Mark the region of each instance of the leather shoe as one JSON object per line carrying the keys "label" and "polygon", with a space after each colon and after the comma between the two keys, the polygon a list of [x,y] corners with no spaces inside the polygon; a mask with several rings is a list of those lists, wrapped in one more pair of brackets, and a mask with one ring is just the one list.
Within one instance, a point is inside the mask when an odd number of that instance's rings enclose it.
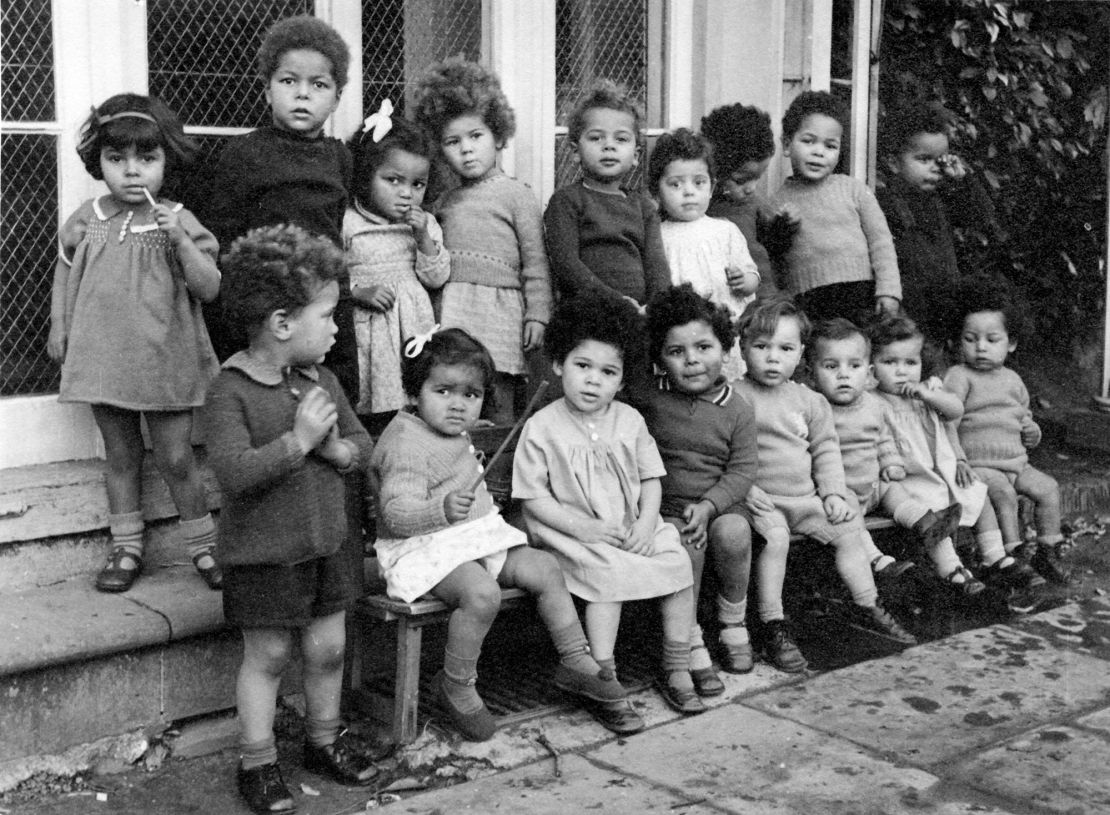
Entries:
{"label": "leather shoe", "polygon": [[671,708],[685,715],[692,715],[705,712],[707,708],[693,689],[678,688],[669,681],[669,674],[659,673],[655,679],[656,688]]}
{"label": "leather shoe", "polygon": [[[121,547],[117,547],[110,552],[107,562],[97,575],[95,585],[98,590],[104,592],[124,592],[130,589],[142,570],[142,556],[132,553]],[[133,564],[126,568],[124,564]]]}
{"label": "leather shoe", "polygon": [[311,772],[329,777],[341,784],[362,786],[370,783],[380,773],[370,753],[369,746],[346,730],[342,730],[332,744],[322,746],[306,742],[304,749],[304,767]]}
{"label": "leather shoe", "polygon": [[553,681],[556,687],[566,692],[600,702],[606,702],[624,700],[627,696],[627,692],[611,672],[603,669],[596,675],[592,675],[571,669],[560,663],[556,668]]}
{"label": "leather shoe", "polygon": [[[211,590],[221,590],[223,577],[221,569],[215,559],[213,551],[211,549],[201,552],[193,557],[192,560],[197,571]],[[202,567],[201,562],[205,558],[211,559],[211,565]]]}
{"label": "leather shoe", "polygon": [[586,708],[600,724],[609,730],[619,735],[630,735],[642,731],[645,726],[643,719],[633,709],[628,700],[613,702],[591,702],[587,704]]}
{"label": "leather shoe", "polygon": [[724,684],[712,666],[707,668],[690,670],[696,694],[700,697],[714,697],[723,694],[726,689]]}
{"label": "leather shoe", "polygon": [[449,681],[444,671],[440,670],[433,679],[433,685],[437,690],[441,705],[448,714],[454,726],[465,739],[473,741],[487,741],[496,733],[497,725],[493,716],[484,704],[479,710],[472,712],[464,712],[455,707],[444,688],[444,684]]}
{"label": "leather shoe", "polygon": [[285,784],[278,766],[272,763],[246,769],[239,765],[237,772],[237,781],[238,791],[251,810],[257,813],[290,812],[295,811],[296,805],[289,790]]}

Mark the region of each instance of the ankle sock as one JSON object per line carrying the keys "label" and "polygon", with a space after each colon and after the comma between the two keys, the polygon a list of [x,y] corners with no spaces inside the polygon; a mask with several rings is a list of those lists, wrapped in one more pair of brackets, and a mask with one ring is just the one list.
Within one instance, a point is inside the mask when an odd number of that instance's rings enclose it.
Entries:
{"label": "ankle sock", "polygon": [[204,552],[211,554],[216,544],[216,538],[217,528],[211,513],[195,519],[180,520],[178,526],[184,537],[189,558],[193,558]]}
{"label": "ankle sock", "polygon": [[[992,530],[986,532],[976,533],[976,543],[979,550],[982,563],[987,566],[1005,566],[1013,563],[1013,559],[1008,557],[1002,541],[1001,530]],[[1004,562],[1009,559],[1009,563]]]}
{"label": "ankle sock", "polygon": [[892,516],[896,523],[901,526],[912,529],[916,523],[922,519],[930,510],[928,506],[914,499],[908,499],[901,502],[893,511]]}
{"label": "ankle sock", "polygon": [[888,555],[881,555],[871,560],[871,566],[873,573],[877,573],[896,562],[894,558]]}
{"label": "ankle sock", "polygon": [[143,553],[144,544],[143,540],[144,524],[141,511],[136,511],[115,515],[109,515],[109,524],[112,548],[121,548],[130,554],[141,557]]}
{"label": "ankle sock", "polygon": [[485,705],[476,690],[477,673],[476,668],[478,658],[468,659],[453,654],[450,650],[445,650],[444,672],[447,680],[444,684],[444,692],[455,708],[465,714],[477,712]]}
{"label": "ankle sock", "polygon": [[591,655],[587,639],[580,624],[576,621],[561,629],[551,632],[552,640],[559,655],[561,664],[572,670],[593,676],[597,675],[601,667],[597,661]]}
{"label": "ankle sock", "polygon": [[689,655],[689,670],[700,670],[712,667],[712,661],[705,645],[701,626],[695,623],[691,628],[690,634]]}
{"label": "ankle sock", "polygon": [[933,548],[928,554],[934,563],[936,574],[942,578],[946,578],[956,569],[963,565],[955,550],[951,537],[949,537],[944,539]]}
{"label": "ankle sock", "polygon": [[308,742],[317,746],[326,746],[334,743],[341,729],[341,721],[338,717],[326,720],[318,719],[307,715],[304,721],[305,735]]}
{"label": "ankle sock", "polygon": [[719,622],[723,625],[719,636],[721,642],[727,645],[741,645],[749,642],[749,635],[746,627],[747,607],[747,598],[735,603],[728,600],[719,594],[716,599]]}
{"label": "ankle sock", "polygon": [[675,641],[664,639],[663,646],[662,668],[667,677],[669,683],[676,688],[683,690],[693,690],[692,679],[689,672],[690,668],[690,650],[689,643]]}
{"label": "ankle sock", "polygon": [[250,743],[240,742],[240,757],[242,768],[246,770],[269,764],[276,764],[278,759],[275,739],[272,734],[269,738]]}

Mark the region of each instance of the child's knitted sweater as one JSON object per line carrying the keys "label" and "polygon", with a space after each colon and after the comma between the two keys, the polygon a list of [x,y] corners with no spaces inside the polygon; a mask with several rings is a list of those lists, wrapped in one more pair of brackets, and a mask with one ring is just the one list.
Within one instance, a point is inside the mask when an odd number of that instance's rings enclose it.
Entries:
{"label": "child's knitted sweater", "polygon": [[665,377],[657,389],[646,391],[640,398],[642,411],[650,433],[656,441],[666,469],[662,481],[663,499],[661,514],[680,517],[686,505],[704,500],[711,502],[717,513],[722,513],[745,498],[755,478],[758,455],[754,412],[750,404],[737,394],[734,387],[723,380],[711,391],[694,397],[671,389]]}
{"label": "child's knitted sweater", "polygon": [[831,409],[824,397],[797,383],[789,381],[774,387],[766,387],[747,377],[736,384],[738,393],[749,401],[755,409],[758,452],[758,470],[755,483],[772,496],[801,497],[813,495],[815,490],[822,499],[831,495],[846,497],[848,493],[840,451]]}
{"label": "child's knitted sweater", "polygon": [[893,240],[882,210],[870,189],[860,181],[845,175],[834,174],[815,184],[789,177],[771,199],[774,210],[787,203],[795,205],[800,213],[800,226],[785,257],[786,277],[792,294],[800,294],[818,287],[840,283],[875,280],[875,297],[886,296],[901,300],[902,292]]}
{"label": "child's knitted sweater", "polygon": [[894,435],[889,404],[870,392],[863,392],[854,403],[847,405],[831,405],[840,447],[847,485],[857,497],[861,506],[865,506],[878,487],[881,472],[891,466],[904,466]]}
{"label": "child's knitted sweater", "polygon": [[547,324],[552,306],[552,296],[547,257],[544,251],[542,217],[538,202],[527,185],[501,172],[476,183],[465,184],[445,194],[437,204],[436,212],[443,229],[444,244],[450,252],[451,264],[450,283],[473,283],[491,287],[523,290],[525,320]]}
{"label": "child's knitted sweater", "polygon": [[949,369],[944,380],[945,387],[959,396],[964,404],[964,414],[958,425],[959,439],[970,465],[1015,473],[1020,472],[1028,463],[1028,454],[1021,437],[1023,428],[1033,428],[1036,437],[1033,446],[1040,441],[1040,429],[1033,420],[1029,405],[1029,394],[1019,375],[1011,369],[1003,367],[984,372],[959,363]]}

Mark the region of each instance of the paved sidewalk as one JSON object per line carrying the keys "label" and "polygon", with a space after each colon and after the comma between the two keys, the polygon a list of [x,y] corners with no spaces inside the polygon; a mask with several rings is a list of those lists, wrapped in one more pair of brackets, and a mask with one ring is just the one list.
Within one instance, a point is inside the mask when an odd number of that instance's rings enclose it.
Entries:
{"label": "paved sidewalk", "polygon": [[[653,690],[636,695],[636,703],[650,727],[634,737],[618,741],[581,712],[557,714],[506,728],[487,744],[464,743],[431,729],[399,755],[388,776],[432,786],[452,777],[471,779],[439,790],[393,795],[341,788],[299,769],[296,755],[281,758],[302,815],[347,815],[366,811],[412,815],[450,815],[454,813],[702,813],[871,815],[984,813],[1096,815],[1110,809],[1110,598],[1097,596],[1041,614],[960,634],[894,655],[808,678],[790,678],[764,665],[745,677],[727,677],[728,691],[702,716],[683,719],[664,707]],[[105,802],[84,791],[15,810],[40,815],[88,813],[245,813],[234,792],[234,755],[227,751],[198,760],[172,761],[153,773],[134,772],[105,780]],[[554,761],[537,740],[542,732],[560,754],[557,777]]]}

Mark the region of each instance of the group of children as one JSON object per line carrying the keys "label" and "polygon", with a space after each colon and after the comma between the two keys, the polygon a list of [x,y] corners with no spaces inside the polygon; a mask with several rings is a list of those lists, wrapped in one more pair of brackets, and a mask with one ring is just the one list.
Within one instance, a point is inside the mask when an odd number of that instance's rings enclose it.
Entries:
{"label": "group of children", "polygon": [[[222,152],[198,218],[159,192],[196,152],[176,116],[156,99],[121,93],[96,108],[82,130],[79,153],[109,194],[85,203],[63,226],[51,308],[50,356],[62,364],[61,400],[90,403],[105,442],[112,548],[97,588],[125,592],[142,571],[141,418],[145,417],[157,465],[170,487],[194,564],[211,589],[222,589],[225,617],[244,632],[236,699],[242,727],[239,791],[256,812],[289,811],[295,804],[277,765],[272,718],[281,677],[296,649],[301,651],[306,705],[305,766],[346,783],[369,783],[381,755],[339,721],[346,609],[361,591],[362,555],[349,520],[349,491],[365,471],[377,509],[375,552],[389,594],[409,602],[428,593],[452,607],[437,693],[456,728],[469,739],[489,739],[496,725],[475,688],[479,655],[506,585],[531,591],[560,656],[553,682],[578,698],[606,728],[627,735],[644,727],[618,677],[614,656],[624,602],[658,598],[663,650],[655,684],[674,709],[692,715],[725,688],[715,670],[751,671],[757,650],[748,634],[747,584],[755,557],[760,656],[786,672],[808,665],[786,625],[782,594],[791,535],[801,534],[831,545],[855,622],[902,646],[916,641],[882,606],[879,591],[911,566],[880,551],[862,521],[877,507],[920,535],[938,574],[964,595],[983,590],[953,546],[958,527],[973,526],[985,580],[1010,588],[1066,579],[1048,553],[1061,536],[1057,485],[1029,465],[1026,451],[1040,440],[1023,384],[1005,364],[1019,334],[1012,310],[981,287],[957,300],[955,258],[924,285],[898,277],[903,246],[943,247],[916,235],[946,222],[933,197],[943,178],[964,174],[941,129],[907,130],[890,159],[900,220],[894,235],[869,188],[836,172],[845,117],[830,94],[803,92],[783,117],[782,143],[794,173],[768,203],[754,192],[776,149],[767,114],[738,104],[717,109],[702,121],[702,134],[684,128],[658,138],[647,171],[650,196],[625,187],[642,148],[640,108],[620,87],[601,81],[580,100],[567,125],[582,179],[556,192],[542,213],[531,190],[499,169],[499,154],[514,131],[514,114],[493,73],[457,57],[434,66],[416,88],[413,123],[383,102],[345,145],[322,134],[345,86],[349,56],[340,35],[316,18],[295,16],[271,27],[257,57],[273,124],[232,141]],[[469,433],[484,419],[507,426],[518,416],[541,349],[561,394],[523,424],[511,479],[526,530],[508,524],[489,495]],[[923,374],[922,348],[948,339],[928,304],[934,291],[963,306],[958,361],[942,380]],[[218,535],[190,448],[193,409],[201,406],[208,457],[224,495]],[[715,575],[716,636],[712,651],[697,620],[698,599],[707,558]],[[1019,493],[1037,501],[1037,545],[1025,552],[1015,504]],[[424,198],[438,159],[456,184],[427,209]],[[911,293],[927,332],[900,313]],[[814,389],[794,380],[807,353]]]}

